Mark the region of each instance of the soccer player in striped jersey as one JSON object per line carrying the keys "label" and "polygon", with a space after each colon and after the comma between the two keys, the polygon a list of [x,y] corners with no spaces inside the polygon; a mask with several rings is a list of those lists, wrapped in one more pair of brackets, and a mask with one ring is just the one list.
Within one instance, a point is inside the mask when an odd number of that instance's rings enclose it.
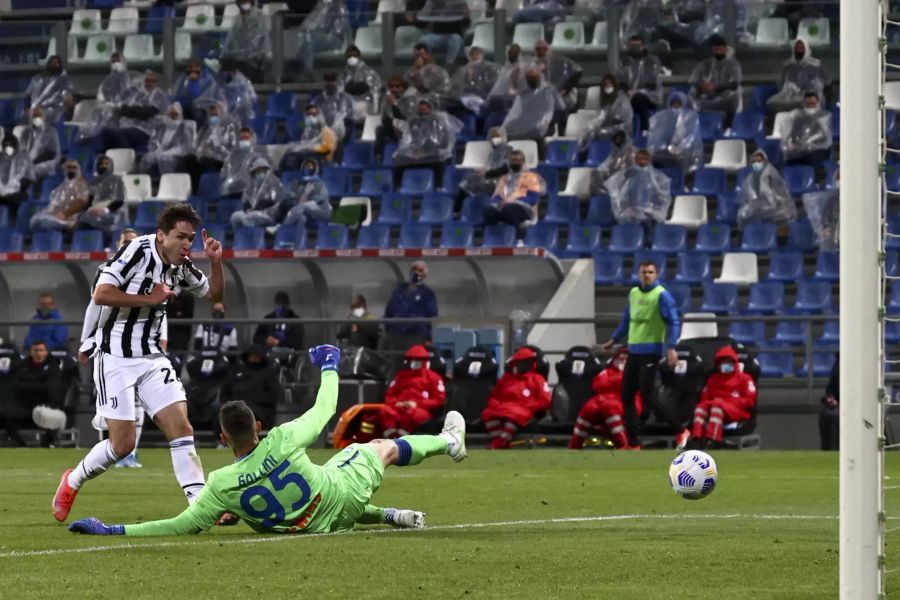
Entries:
{"label": "soccer player in striped jersey", "polygon": [[150,536],[199,533],[212,527],[223,513],[234,513],[257,532],[298,533],[346,532],[357,524],[389,524],[397,527],[416,528],[424,526],[424,512],[376,507],[369,502],[381,484],[386,466],[415,466],[430,456],[447,455],[457,463],[466,458],[465,421],[460,413],[451,410],[446,416],[443,429],[439,435],[408,435],[392,440],[381,439],[349,446],[321,466],[311,462],[306,449],[316,441],[335,412],[338,394],[340,352],[335,346],[323,345],[309,350],[310,361],[321,368],[321,383],[314,406],[299,418],[272,429],[264,439],[259,439],[261,424],[247,405],[240,401],[227,402],[220,410],[219,417],[222,428],[222,441],[230,447],[236,459],[234,463],[210,473],[209,482],[197,501],[173,518],[130,525],[107,525],[92,517],[73,522],[69,528],[72,532],[99,535]]}
{"label": "soccer player in striped jersey", "polygon": [[101,474],[135,448],[135,399],[139,399],[147,413],[169,440],[174,473],[189,503],[194,502],[205,484],[204,472],[194,445],[193,430],[187,418],[185,391],[161,344],[164,323],[165,303],[175,295],[171,288],[177,287],[213,303],[222,301],[224,293],[224,275],[221,243],[202,232],[204,252],[210,263],[209,279],[191,263],[189,256],[200,218],[188,203],[172,203],[159,213],[156,233],[135,238],[108,260],[94,286],[93,301],[101,307],[95,339],[94,382],[97,392],[97,415],[106,420],[110,436],[93,447],[77,466],[64,472],[52,503],[53,516],[59,521],[66,520],[82,483]]}

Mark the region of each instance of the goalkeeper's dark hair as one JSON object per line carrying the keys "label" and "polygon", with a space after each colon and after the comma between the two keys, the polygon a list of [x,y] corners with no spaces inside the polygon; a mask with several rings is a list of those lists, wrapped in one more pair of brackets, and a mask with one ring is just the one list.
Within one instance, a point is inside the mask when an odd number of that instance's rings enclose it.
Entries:
{"label": "goalkeeper's dark hair", "polygon": [[252,441],[255,431],[256,418],[253,412],[245,402],[240,400],[236,400],[227,402],[221,406],[219,413],[219,421],[221,429],[227,434],[233,445],[240,446],[248,444]]}

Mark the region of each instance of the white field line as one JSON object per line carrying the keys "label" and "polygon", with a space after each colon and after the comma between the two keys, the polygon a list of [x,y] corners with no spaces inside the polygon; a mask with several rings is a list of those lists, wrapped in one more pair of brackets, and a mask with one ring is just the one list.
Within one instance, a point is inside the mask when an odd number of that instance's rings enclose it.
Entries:
{"label": "white field line", "polygon": [[219,536],[210,537],[201,541],[160,541],[144,543],[125,543],[82,547],[0,552],[0,559],[37,556],[77,554],[134,549],[152,549],[188,546],[275,543],[330,536],[371,535],[375,534],[494,528],[557,524],[649,519],[736,519],[759,520],[836,520],[837,516],[817,515],[736,514],[634,514],[555,518],[427,526],[422,529],[400,529],[394,528],[357,530],[346,533],[321,533],[298,535],[282,535],[276,536],[260,535],[235,539],[223,539]]}

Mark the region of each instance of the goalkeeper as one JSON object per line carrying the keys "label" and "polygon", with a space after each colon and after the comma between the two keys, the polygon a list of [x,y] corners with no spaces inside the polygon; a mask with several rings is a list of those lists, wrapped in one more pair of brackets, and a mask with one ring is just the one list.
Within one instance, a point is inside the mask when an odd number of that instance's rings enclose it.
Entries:
{"label": "goalkeeper", "polygon": [[466,457],[464,420],[458,412],[447,413],[443,430],[439,435],[408,435],[395,440],[374,440],[365,444],[352,444],[321,466],[312,463],[305,449],[314,442],[336,410],[340,350],[325,344],[308,351],[312,362],[321,368],[322,378],[315,405],[298,419],[272,429],[262,441],[257,437],[262,425],[242,401],[227,402],[220,410],[223,443],[231,447],[236,459],[234,463],[210,473],[205,487],[197,501],[177,517],[139,524],[107,525],[93,517],[73,522],[69,528],[71,532],[101,535],[150,536],[198,533],[211,528],[225,512],[237,515],[258,532],[303,533],[342,532],[351,530],[355,523],[372,524],[385,523],[400,527],[424,527],[424,513],[408,510],[382,509],[368,503],[381,484],[385,467],[415,465],[432,456],[447,454],[457,463]]}

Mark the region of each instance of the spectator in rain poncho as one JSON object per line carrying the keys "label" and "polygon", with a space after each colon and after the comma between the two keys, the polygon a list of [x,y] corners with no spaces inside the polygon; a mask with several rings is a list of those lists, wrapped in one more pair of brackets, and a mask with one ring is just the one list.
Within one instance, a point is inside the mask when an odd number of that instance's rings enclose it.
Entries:
{"label": "spectator in rain poncho", "polygon": [[237,146],[227,155],[220,172],[221,193],[227,197],[240,197],[251,180],[250,167],[257,158],[268,158],[265,148],[256,145],[255,135],[249,127],[243,127],[239,130]]}
{"label": "spectator in rain poncho", "polygon": [[566,4],[556,0],[524,0],[522,8],[514,13],[512,17],[512,21],[514,25],[521,23],[541,23],[544,27],[544,38],[550,38],[552,33],[554,24],[559,21],[563,20],[567,12]]}
{"label": "spectator in rain poncho", "polygon": [[836,251],[839,247],[840,188],[840,170],[834,173],[832,189],[803,194],[802,199],[805,212],[810,221],[812,228],[816,235],[818,248],[822,251]]}
{"label": "spectator in rain poncho", "polygon": [[249,74],[252,80],[261,81],[266,76],[271,58],[271,52],[269,26],[269,20],[260,9],[254,6],[253,0],[238,0],[239,13],[228,32],[222,45],[221,56],[222,61],[233,62],[240,70]]}
{"label": "spectator in rain poncho", "polygon": [[318,163],[312,159],[307,159],[301,166],[301,177],[291,183],[292,192],[298,198],[297,202],[290,210],[284,220],[284,225],[303,227],[310,221],[325,223],[330,219],[332,212],[332,207],[327,187],[320,177]]}
{"label": "spectator in rain poncho", "polygon": [[527,89],[526,72],[533,64],[531,58],[522,55],[520,45],[513,43],[507,47],[507,61],[500,70],[496,82],[488,94],[488,105],[490,110],[509,110],[518,95]]}
{"label": "spectator in rain poncho", "polygon": [[622,130],[612,136],[612,148],[606,158],[591,173],[590,191],[591,195],[599,195],[608,193],[605,184],[606,180],[613,175],[634,165],[634,159],[637,149]]}
{"label": "spectator in rain poncho", "polygon": [[508,159],[512,148],[507,142],[505,131],[499,126],[488,130],[487,137],[492,146],[485,165],[483,169],[469,173],[464,178],[460,184],[460,193],[464,195],[492,195],[496,189],[498,178],[509,171]]}
{"label": "spectator in rain poncho", "polygon": [[[727,0],[679,0],[668,2],[665,10],[667,14],[663,19],[660,35],[680,46],[688,46],[700,49],[713,37],[723,35],[725,31],[725,22],[727,18]],[[744,4],[741,0],[734,0],[736,25],[736,32],[741,36],[746,36],[747,22]],[[750,40],[742,37],[744,41],[752,41],[752,35]]]}
{"label": "spectator in rain poncho", "polygon": [[741,228],[748,222],[773,222],[780,225],[795,219],[797,215],[794,201],[791,197],[784,179],[778,171],[769,161],[765,152],[758,150],[751,156],[750,163],[751,171],[740,184],[738,191],[738,223]]}
{"label": "spectator in rain poncho", "polygon": [[217,85],[216,80],[200,60],[193,58],[188,62],[187,72],[179,77],[172,89],[171,95],[174,101],[181,104],[185,119],[200,121],[201,114],[195,110],[195,101],[200,98],[212,87]]}
{"label": "spectator in rain poncho", "polygon": [[86,141],[97,135],[103,127],[113,126],[117,123],[119,107],[131,92],[132,87],[139,84],[144,75],[136,71],[129,71],[123,57],[117,52],[113,52],[110,56],[110,72],[103,80],[97,90],[96,104],[87,121],[79,129],[79,135],[82,140]]}
{"label": "spectator in rain poncho", "polygon": [[87,227],[100,230],[110,234],[126,226],[128,219],[127,210],[124,205],[125,195],[124,183],[120,177],[114,173],[114,163],[107,155],[101,155],[96,159],[95,170],[96,174],[89,185],[90,195],[90,204],[86,211],[81,215],[80,224]]}
{"label": "spectator in rain poncho", "polygon": [[320,0],[302,23],[299,29],[299,57],[302,62],[304,74],[311,79],[315,54],[327,51],[343,50],[349,45],[351,38],[351,27],[346,3],[340,0]]}
{"label": "spectator in rain poncho", "polygon": [[330,128],[339,140],[343,140],[349,133],[354,114],[353,98],[341,88],[336,73],[326,73],[324,77],[324,90],[312,100],[312,104],[318,107],[319,113],[323,116],[326,126]]}
{"label": "spectator in rain poncho", "polygon": [[526,80],[527,88],[517,96],[503,123],[503,128],[506,132],[508,139],[513,140],[529,139],[537,142],[542,154],[544,150],[544,139],[557,114],[562,114],[565,109],[565,105],[558,91],[552,86],[545,83],[539,71],[535,68],[531,68],[526,73]]}
{"label": "spectator in rain poncho", "polygon": [[431,54],[445,52],[445,65],[454,65],[464,44],[464,37],[470,24],[469,13],[469,8],[465,0],[427,0],[421,10],[416,14],[415,21],[416,26],[426,31],[420,38],[420,43],[425,44]]}
{"label": "spectator in rain poncho", "polygon": [[741,84],[742,72],[740,63],[733,57],[733,50],[729,49],[725,40],[719,36],[713,36],[711,43],[712,56],[700,62],[694,69],[690,78],[690,97],[699,112],[726,112],[725,127],[730,127],[734,115],[740,108],[742,91]]}
{"label": "spectator in rain poncho", "polygon": [[36,180],[33,163],[26,152],[19,149],[18,139],[11,133],[7,133],[2,140],[2,153],[0,153],[0,205],[8,207],[10,220],[14,220],[19,204],[28,199],[28,189]]}
{"label": "spectator in rain poncho", "polygon": [[238,144],[240,124],[229,115],[223,101],[208,105],[206,121],[197,134],[196,149],[196,155],[200,172],[220,171],[224,162],[230,153]]}
{"label": "spectator in rain poncho", "polygon": [[609,192],[613,213],[618,223],[644,223],[665,221],[672,200],[669,178],[650,164],[650,153],[642,149],[635,154],[634,165],[616,173],[606,180],[606,187]]}
{"label": "spectator in rain poncho", "polygon": [[803,107],[790,112],[784,127],[784,136],[782,140],[782,152],[787,165],[805,165],[816,166],[827,160],[830,156],[833,143],[830,112],[821,109],[818,94],[808,91],[803,100]]}
{"label": "spectator in rain poncho", "polygon": [[625,132],[629,138],[633,127],[633,111],[627,95],[620,90],[615,79],[612,75],[606,74],[601,81],[599,113],[587,126],[584,130],[579,132],[579,144],[584,152],[593,140],[611,139],[612,135],[620,131]]}
{"label": "spectator in rain poncho", "polygon": [[140,171],[149,174],[154,178],[166,173],[185,172],[191,170],[195,149],[195,123],[184,121],[180,104],[176,102],[168,106],[166,119],[158,126],[154,136],[150,140],[149,151],[143,157],[140,164]]}
{"label": "spectator in rain poncho", "polygon": [[320,162],[330,163],[338,144],[338,139],[334,131],[326,125],[323,117],[315,104],[311,104],[306,107],[303,132],[299,142],[290,144],[282,158],[279,167],[280,172],[299,170],[300,166],[306,158],[313,158]]}
{"label": "spectator in rain poncho", "polygon": [[698,113],[690,107],[684,94],[675,90],[669,97],[669,108],[658,112],[651,118],[647,147],[655,164],[662,166],[677,166],[687,173],[699,168],[703,161],[704,149]]}
{"label": "spectator in rain poncho", "polygon": [[251,227],[260,226],[267,227],[277,225],[284,217],[294,202],[293,196],[286,190],[277,176],[272,170],[269,161],[262,157],[256,157],[250,168],[251,178],[244,190],[241,198],[243,209],[232,214],[230,220],[233,227]]}
{"label": "spectator in rain poncho", "polygon": [[20,132],[19,139],[22,150],[28,154],[34,166],[34,171],[38,181],[51,174],[56,172],[61,160],[60,139],[56,128],[46,121],[43,109],[38,106],[31,109],[31,116],[30,123]]}
{"label": "spectator in rain poncho", "polygon": [[551,51],[548,43],[542,39],[537,42],[534,49],[535,54],[534,59],[535,66],[539,69],[545,80],[557,90],[563,99],[568,110],[574,109],[577,103],[577,92],[576,87],[582,76],[582,69],[577,63]]}
{"label": "spectator in rain poncho", "polygon": [[66,72],[64,71],[60,57],[55,54],[47,58],[45,72],[34,75],[31,79],[25,92],[26,103],[29,108],[40,107],[44,110],[44,117],[48,124],[52,125],[61,120],[67,107],[74,104],[72,93],[74,89],[74,85]]}
{"label": "spectator in rain poncho", "polygon": [[636,35],[648,40],[655,39],[657,30],[663,21],[663,2],[659,0],[632,0],[628,2],[618,2],[622,7],[620,19],[620,40],[626,40]]}
{"label": "spectator in rain poncho", "polygon": [[461,128],[459,121],[442,111],[436,110],[432,102],[422,98],[417,105],[417,113],[408,119],[395,121],[394,126],[402,132],[399,145],[393,156],[395,186],[399,186],[403,171],[408,167],[429,167],[436,173],[434,179],[437,183],[442,180],[445,163],[451,158],[457,135]]}
{"label": "spectator in rain poncho", "polygon": [[203,95],[195,101],[195,105],[204,109],[214,102],[224,102],[227,109],[227,114],[243,125],[247,124],[256,117],[257,95],[250,80],[241,72],[233,61],[222,61],[222,69],[217,85],[209,87]]}
{"label": "spectator in rain poncho", "polygon": [[482,49],[474,45],[468,51],[469,61],[465,66],[458,69],[451,79],[451,94],[460,104],[470,111],[477,114],[482,112],[484,104],[497,81],[500,70],[500,66],[495,63],[484,60]]}
{"label": "spectator in rain poncho", "polygon": [[339,81],[343,87],[345,92],[351,95],[355,100],[369,102],[376,106],[382,91],[383,83],[381,76],[363,61],[358,46],[350,45],[345,52],[346,61],[346,67],[339,77]]}
{"label": "spectator in rain poncho", "polygon": [[804,95],[808,92],[815,92],[820,99],[820,103],[824,105],[826,97],[826,90],[831,86],[831,78],[818,59],[813,57],[808,43],[802,38],[797,38],[794,43],[792,58],[787,61],[782,68],[781,89],[767,101],[767,107],[770,113],[785,112],[802,107]]}
{"label": "spectator in rain poncho", "polygon": [[497,183],[492,200],[492,204],[485,207],[484,212],[485,223],[489,225],[500,223],[508,224],[517,228],[518,237],[523,237],[524,233],[523,225],[529,221],[537,218],[537,207],[541,196],[547,192],[545,183],[539,174],[533,171],[525,169],[525,160],[524,153],[518,150],[514,150],[509,153],[508,164],[508,172],[500,177]]}
{"label": "spectator in rain poncho", "polygon": [[374,149],[376,159],[379,163],[383,159],[385,146],[389,143],[399,143],[401,133],[395,129],[394,122],[408,119],[416,114],[418,101],[424,98],[437,102],[434,97],[428,94],[421,94],[413,88],[408,88],[402,77],[394,76],[388,80],[388,90],[381,111],[381,124],[376,130]]}
{"label": "spectator in rain poncho", "polygon": [[105,124],[100,132],[100,144],[103,150],[111,148],[136,148],[146,145],[162,123],[169,103],[168,97],[158,86],[158,74],[148,70],[140,81],[127,92],[118,109],[118,119]]}
{"label": "spectator in rain poncho", "polygon": [[436,64],[426,45],[422,43],[417,43],[414,48],[414,61],[412,66],[405,72],[403,77],[408,86],[415,89],[420,94],[431,94],[439,104],[436,108],[442,108],[447,101],[450,91],[450,76],[444,68]]}
{"label": "spectator in rain poncho", "polygon": [[648,131],[651,111],[658,109],[663,104],[663,87],[661,82],[662,66],[659,58],[649,52],[640,36],[632,36],[628,41],[628,47],[627,52],[622,54],[617,77],[620,87],[628,94],[633,111],[639,117],[639,126],[642,131]]}
{"label": "spectator in rain poncho", "polygon": [[34,231],[49,230],[65,230],[74,228],[78,224],[79,217],[88,205],[90,194],[90,189],[82,174],[78,162],[74,160],[68,160],[64,167],[65,180],[51,192],[49,204],[43,209],[32,216],[29,223],[30,228]]}

